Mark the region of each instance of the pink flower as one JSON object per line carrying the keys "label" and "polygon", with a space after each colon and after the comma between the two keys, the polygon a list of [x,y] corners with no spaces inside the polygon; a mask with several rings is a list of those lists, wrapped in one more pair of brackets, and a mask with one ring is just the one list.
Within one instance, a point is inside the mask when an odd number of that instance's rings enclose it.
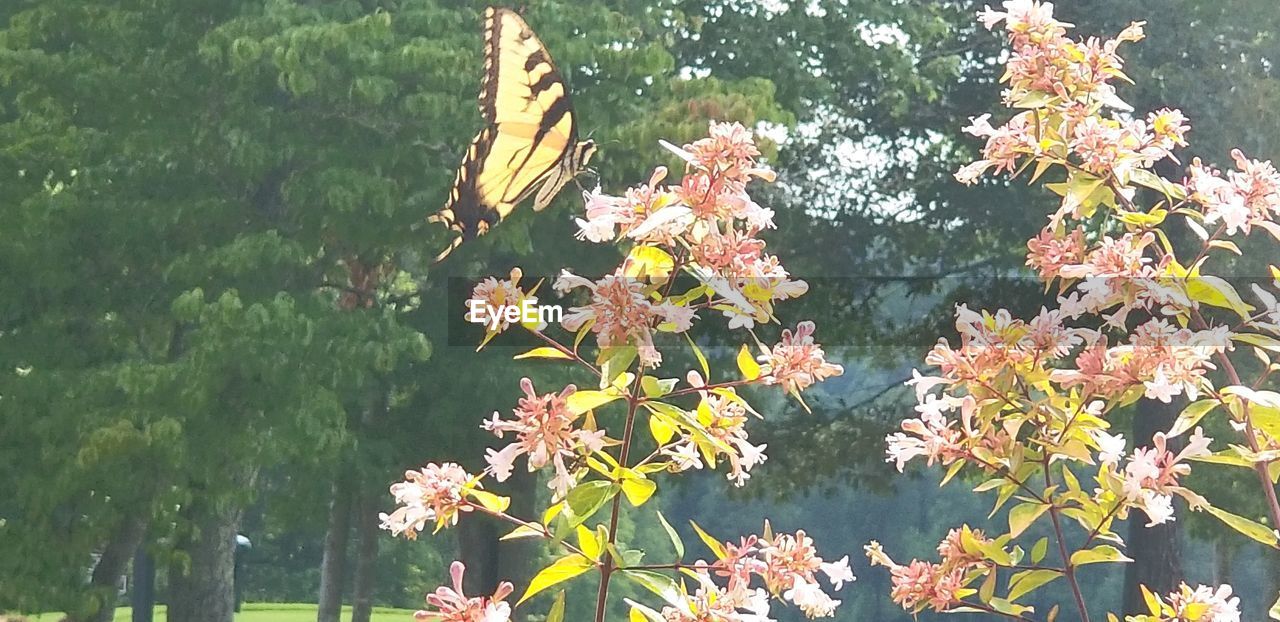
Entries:
{"label": "pink flower", "polygon": [[1058,277],[1065,266],[1084,263],[1085,254],[1084,228],[1077,228],[1063,236],[1057,235],[1050,226],[1042,231],[1039,235],[1028,242],[1028,251],[1026,265],[1035,269],[1046,282]]}
{"label": "pink flower", "polygon": [[639,348],[641,361],[647,366],[655,367],[661,363],[661,355],[654,346],[652,338],[654,328],[666,321],[674,332],[682,332],[691,328],[694,312],[690,309],[669,303],[655,303],[649,298],[646,284],[637,279],[615,275],[606,276],[594,282],[564,270],[553,286],[562,293],[578,288],[588,289],[591,293],[589,305],[570,308],[560,323],[566,330],[577,331],[590,322],[590,331],[596,334],[597,344],[601,347],[635,345]]}
{"label": "pink flower", "polygon": [[415,612],[414,618],[420,622],[509,622],[511,614],[511,606],[503,600],[513,592],[513,585],[507,581],[501,582],[492,597],[466,597],[463,591],[463,575],[466,567],[459,561],[454,561],[450,568],[452,587],[442,586],[426,597],[427,606],[435,608]]}
{"label": "pink flower", "polygon": [[1194,160],[1184,185],[1192,199],[1203,206],[1206,223],[1222,222],[1228,235],[1234,235],[1238,229],[1248,234],[1254,226],[1260,226],[1280,240],[1280,227],[1274,221],[1280,213],[1280,174],[1269,161],[1248,160],[1238,149],[1231,152],[1238,170],[1227,173],[1225,177],[1216,171],[1203,166],[1198,159]]}
{"label": "pink flower", "polygon": [[730,180],[745,182],[754,176],[772,180],[772,173],[756,165],[755,158],[761,154],[755,145],[751,131],[738,123],[722,123],[710,122],[709,136],[683,147],[692,157],[692,163],[699,167]]}
{"label": "pink flower", "polygon": [[780,384],[787,392],[797,394],[815,383],[843,374],[843,367],[826,361],[824,350],[811,338],[816,327],[812,321],[803,321],[798,324],[794,332],[784,329],[780,342],[773,347],[768,358],[768,378],[766,382],[770,384]]}
{"label": "pink flower", "polygon": [[406,471],[405,476],[406,480],[392,485],[390,491],[400,506],[390,514],[380,513],[381,528],[391,531],[394,536],[404,533],[407,538],[414,539],[419,532],[423,530],[428,522],[435,521],[437,530],[446,525],[457,524],[459,513],[473,510],[463,499],[463,490],[473,478],[455,463],[429,464],[417,471]]}
{"label": "pink flower", "polygon": [[778,534],[769,539],[753,535],[742,539],[738,544],[724,543],[725,556],[711,565],[715,575],[728,578],[727,594],[748,594],[751,576],[760,576],[770,594],[779,594],[800,608],[810,618],[831,616],[840,602],[830,597],[818,582],[818,573],[825,574],[837,591],[846,583],[854,580],[847,556],[835,562],[826,562],[819,557],[811,539],[802,530],[792,534]]}
{"label": "pink flower", "polygon": [[500,420],[496,411],[492,419],[485,422],[482,427],[501,438],[508,432],[515,434],[515,441],[500,451],[487,450],[488,471],[499,481],[505,481],[512,473],[514,460],[521,455],[528,455],[528,469],[530,473],[551,463],[557,473],[548,485],[562,495],[574,484],[574,477],[564,460],[582,454],[589,454],[603,448],[604,430],[590,431],[574,428],[577,415],[572,414],[567,407],[567,398],[577,390],[573,385],[568,385],[558,394],[537,395],[530,379],[522,378],[521,387],[525,394],[514,410],[515,420]]}

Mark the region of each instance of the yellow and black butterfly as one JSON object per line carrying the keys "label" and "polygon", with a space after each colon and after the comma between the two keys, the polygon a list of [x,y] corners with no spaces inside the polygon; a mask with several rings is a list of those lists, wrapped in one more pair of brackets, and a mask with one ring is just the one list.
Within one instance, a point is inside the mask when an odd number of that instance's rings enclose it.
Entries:
{"label": "yellow and black butterfly", "polygon": [[565,83],[544,45],[518,14],[508,9],[489,7],[485,14],[485,63],[479,105],[487,125],[475,136],[458,170],[446,205],[428,220],[442,223],[459,235],[435,258],[438,263],[465,241],[484,234],[536,190],[533,208],[538,212],[547,206],[558,192],[584,168],[597,147],[591,139],[578,142],[575,117]]}

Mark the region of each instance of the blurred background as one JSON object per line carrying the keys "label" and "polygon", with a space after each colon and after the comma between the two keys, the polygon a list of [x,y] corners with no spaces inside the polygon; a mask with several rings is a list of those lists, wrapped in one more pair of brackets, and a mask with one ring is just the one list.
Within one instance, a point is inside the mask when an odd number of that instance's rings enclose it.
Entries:
{"label": "blurred background", "polygon": [[[425,0],[9,0],[0,4],[0,528],[0,611],[99,621],[151,585],[172,620],[225,621],[230,614],[208,604],[237,588],[247,603],[302,603],[301,609],[257,607],[255,619],[337,620],[337,603],[353,605],[354,620],[408,618],[373,607],[415,608],[458,558],[468,563],[468,591],[480,594],[504,577],[523,583],[549,555],[539,544],[498,542],[502,527],[479,519],[413,543],[377,530],[377,512],[392,509],[387,486],[416,464],[452,459],[476,472],[491,437],[478,428],[482,417],[514,407],[522,374],[541,387],[583,380],[549,367],[511,361],[514,345],[499,343],[478,353],[450,325],[463,311],[449,285],[522,267],[526,275],[596,274],[618,262],[617,251],[573,239],[582,201],[571,185],[547,212],[523,210],[437,267],[427,265],[447,236],[421,221],[441,206],[461,155],[481,121],[475,105],[481,68],[481,2]],[[820,340],[847,371],[812,394],[812,414],[769,391],[749,396],[767,418],[749,428],[771,457],[742,489],[730,489],[721,473],[663,479],[657,500],[623,525],[622,537],[657,561],[672,554],[651,509],[659,509],[684,532],[690,518],[725,540],[759,530],[766,517],[779,529],[807,529],[827,558],[849,554],[859,581],[843,589],[837,621],[912,619],[889,601],[887,573],[867,567],[861,546],[875,538],[897,557],[929,556],[949,527],[984,524],[992,499],[970,494],[962,481],[939,490],[937,472],[910,469],[903,477],[884,461],[883,436],[912,413],[913,397],[901,384],[937,337],[950,334],[952,305],[1038,307],[1038,287],[1022,268],[1026,246],[1055,202],[1037,188],[991,182],[965,188],[950,176],[979,147],[958,129],[999,104],[1002,40],[974,23],[981,2],[930,0],[528,1],[518,6],[552,53],[570,85],[581,131],[602,145],[593,163],[604,191],[617,195],[669,160],[656,141],[689,142],[704,134],[709,120],[733,120],[755,129],[779,183],[754,189],[758,201],[777,210],[778,230],[764,236],[791,272],[814,285],[809,295],[783,308],[783,323],[814,318]],[[1139,111],[1175,106],[1190,116],[1192,145],[1180,158],[1225,162],[1232,147],[1269,160],[1280,146],[1280,14],[1273,0],[1080,0],[1056,7],[1078,36],[1112,36],[1132,20],[1147,20],[1148,39],[1124,49],[1135,84],[1119,94]],[[1081,578],[1099,614],[1133,607],[1136,584],[1231,583],[1244,597],[1245,619],[1262,619],[1280,584],[1280,556],[1185,510],[1168,528],[1122,527],[1134,565],[1087,568]],[[1246,473],[1197,467],[1194,476],[1213,502],[1261,520]],[[1146,438],[1169,421],[1170,410],[1139,403],[1116,424]],[[523,475],[498,488],[517,497],[514,512],[531,515],[546,487]],[[730,368],[737,341],[710,322],[702,345]],[[591,579],[571,589],[567,620],[589,619]],[[1036,593],[1039,616],[1066,596],[1050,587]],[[662,371],[681,376],[693,360],[676,354]],[[516,619],[540,620],[549,603],[534,601]],[[778,606],[779,621],[800,620],[800,613]]]}

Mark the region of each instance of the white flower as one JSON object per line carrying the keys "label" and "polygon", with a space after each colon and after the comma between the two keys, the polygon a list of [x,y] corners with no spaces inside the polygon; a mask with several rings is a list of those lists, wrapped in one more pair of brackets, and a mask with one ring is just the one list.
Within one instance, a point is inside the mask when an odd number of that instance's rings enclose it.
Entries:
{"label": "white flower", "polygon": [[1099,460],[1105,464],[1109,464],[1114,466],[1125,453],[1126,442],[1123,434],[1113,435],[1101,430],[1091,430],[1090,434],[1099,447]]}

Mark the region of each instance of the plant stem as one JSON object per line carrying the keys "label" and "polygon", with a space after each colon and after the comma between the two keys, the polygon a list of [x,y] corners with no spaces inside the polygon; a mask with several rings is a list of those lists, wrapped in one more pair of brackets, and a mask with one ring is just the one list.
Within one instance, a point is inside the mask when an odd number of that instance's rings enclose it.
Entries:
{"label": "plant stem", "polygon": [[[638,387],[642,374],[643,368],[638,366],[632,389],[628,397],[628,407],[619,460],[619,464],[626,468],[628,461],[637,410],[640,400],[637,396]],[[610,581],[615,568],[612,555],[606,550],[600,570],[601,574],[597,597],[595,622],[604,622]],[[623,494],[617,493],[612,502],[607,543],[610,548],[616,545],[617,531]]]}
{"label": "plant stem", "polygon": [[[1057,506],[1050,502],[1049,510],[1059,550],[1063,563],[1063,573],[1071,588],[1074,600],[1080,613],[1080,621],[1085,622],[1091,622],[1079,584],[1075,576],[1075,568],[1071,561],[1067,548]],[[1047,451],[1042,463],[1043,463],[1046,488],[1052,485],[1049,457]]]}
{"label": "plant stem", "polygon": [[[553,535],[543,526],[539,524],[523,520],[504,512],[497,512],[475,503],[467,503],[474,510],[511,523],[528,528],[537,532],[543,537],[547,539],[554,539]],[[578,547],[563,539],[557,542],[568,550],[590,560],[590,555],[588,555]]]}

